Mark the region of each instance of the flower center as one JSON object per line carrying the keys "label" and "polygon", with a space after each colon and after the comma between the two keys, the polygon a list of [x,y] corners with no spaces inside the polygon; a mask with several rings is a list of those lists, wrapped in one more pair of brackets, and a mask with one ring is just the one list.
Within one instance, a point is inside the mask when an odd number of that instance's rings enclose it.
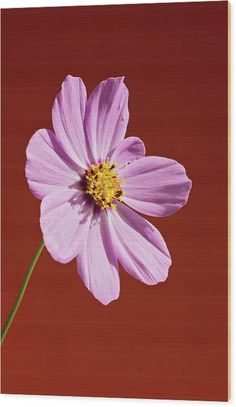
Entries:
{"label": "flower center", "polygon": [[117,174],[114,168],[118,165],[115,161],[112,166],[109,161],[105,161],[101,163],[96,165],[91,165],[86,171],[86,193],[94,200],[95,204],[99,206],[103,209],[108,208],[116,209],[117,205],[113,201],[122,201],[123,196],[125,195],[121,188],[120,183],[124,183],[124,178],[119,179]]}

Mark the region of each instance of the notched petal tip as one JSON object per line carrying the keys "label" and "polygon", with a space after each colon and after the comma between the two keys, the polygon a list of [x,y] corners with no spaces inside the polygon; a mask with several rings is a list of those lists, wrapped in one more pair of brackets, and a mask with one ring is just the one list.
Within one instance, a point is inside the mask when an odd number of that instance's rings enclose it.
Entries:
{"label": "notched petal tip", "polygon": [[189,192],[190,192],[193,186],[193,183],[191,179],[187,177],[187,178],[189,182]]}
{"label": "notched petal tip", "polygon": [[104,82],[109,81],[107,80],[117,81],[124,82],[125,76],[118,76],[116,77],[110,77],[103,81]]}
{"label": "notched petal tip", "polygon": [[187,204],[190,196],[190,193],[192,189],[192,180],[189,179],[186,174],[186,170],[185,172],[186,178],[186,194],[185,198],[182,203],[182,205],[179,209],[179,210]]}
{"label": "notched petal tip", "polygon": [[119,299],[119,295],[121,294],[119,294],[114,298],[109,298],[105,299],[97,298],[95,295],[94,297],[96,300],[104,306],[107,306],[113,302],[117,301]]}
{"label": "notched petal tip", "polygon": [[178,212],[182,207],[186,205],[189,199],[190,193],[192,189],[193,184],[191,179],[187,176],[186,169],[184,165],[175,160],[172,160],[182,171],[183,174],[182,174],[185,178],[185,184],[186,188],[185,195],[186,193],[185,197],[182,202],[181,207],[175,212]]}
{"label": "notched petal tip", "polygon": [[62,83],[62,85],[64,84],[66,80],[78,80],[83,82],[82,78],[78,76],[74,76],[70,74],[67,74],[64,79]]}
{"label": "notched petal tip", "polygon": [[146,280],[144,283],[151,286],[157,285],[160,283],[164,283],[167,279],[168,278],[170,273],[170,269],[172,265],[172,259],[166,243],[164,240],[165,248],[165,252],[162,253],[165,254],[166,258],[166,262],[165,266],[163,265],[162,271],[162,275],[159,275],[158,280],[159,281],[154,280],[153,282],[150,282],[150,280]]}
{"label": "notched petal tip", "polygon": [[139,138],[136,136],[131,136],[134,140],[135,141],[135,145],[138,149],[140,154],[140,158],[145,156],[146,154],[146,150],[144,142]]}

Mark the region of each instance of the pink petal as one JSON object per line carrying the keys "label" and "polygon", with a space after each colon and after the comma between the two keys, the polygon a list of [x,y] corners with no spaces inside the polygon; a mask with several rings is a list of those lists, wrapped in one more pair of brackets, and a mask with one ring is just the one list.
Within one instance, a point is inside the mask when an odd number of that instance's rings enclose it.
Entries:
{"label": "pink petal", "polygon": [[85,111],[87,100],[87,95],[85,86],[81,78],[68,75],[62,85],[62,88],[55,100],[52,111],[52,118],[54,130],[59,144],[68,156],[70,157],[83,168],[87,167],[88,158],[86,140],[83,126],[84,122]]}
{"label": "pink petal", "polygon": [[26,164],[26,175],[29,185],[31,191],[37,198],[42,199],[48,194],[58,189],[76,185],[80,179],[81,168],[71,160],[67,159],[67,156],[61,151],[60,147],[57,143],[55,136],[50,130],[42,129],[36,132],[31,138],[26,150],[27,159]]}
{"label": "pink petal", "polygon": [[118,168],[122,168],[125,165],[144,156],[145,156],[145,147],[143,142],[137,137],[129,137],[127,138],[122,140],[115,148],[112,152],[109,152],[109,159],[111,163],[116,162],[118,163]]}
{"label": "pink petal", "polygon": [[106,305],[119,297],[120,285],[118,271],[118,264],[111,241],[111,238],[105,211],[97,215],[95,211],[88,230],[86,231],[87,233],[83,235],[83,244],[77,259],[78,272],[85,285],[88,289],[102,304]]}
{"label": "pink petal", "polygon": [[107,154],[123,139],[125,135],[129,117],[128,106],[128,91],[123,81],[123,77],[119,78],[110,78],[102,82],[97,86],[89,97],[86,110],[85,123],[86,132],[92,155],[95,162],[102,160],[106,160]]}
{"label": "pink petal", "polygon": [[108,210],[108,217],[111,228],[114,247],[119,261],[127,272],[139,280],[149,285],[153,285],[166,280],[168,274],[168,270],[171,264],[171,260],[169,252],[164,240],[159,231],[150,223],[125,205],[120,203],[119,202],[117,211],[113,210]]}
{"label": "pink petal", "polygon": [[45,244],[48,250],[54,259],[62,263],[67,263],[77,256],[81,248],[86,230],[89,226],[93,211],[93,206],[85,201],[84,193],[79,191],[73,191],[64,189],[51,193],[44,198],[41,204],[41,214],[40,223]]}
{"label": "pink petal", "polygon": [[124,202],[136,210],[147,215],[156,216],[166,216],[170,215],[181,208],[187,201],[192,184],[186,174],[184,167],[176,161],[166,158],[165,157],[149,157],[145,157],[135,161],[120,171],[120,175],[125,178],[125,185],[123,189],[125,193]]}

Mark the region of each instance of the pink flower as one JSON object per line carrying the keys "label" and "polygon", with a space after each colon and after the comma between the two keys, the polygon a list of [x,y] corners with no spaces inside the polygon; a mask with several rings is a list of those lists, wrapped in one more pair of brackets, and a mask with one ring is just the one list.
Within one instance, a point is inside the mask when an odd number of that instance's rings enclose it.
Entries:
{"label": "pink flower", "polygon": [[168,216],[180,209],[187,201],[192,182],[187,178],[184,167],[172,159],[152,156],[146,157],[144,143],[137,137],[124,138],[129,118],[128,105],[128,91],[122,78],[109,78],[98,85],[87,100],[86,88],[82,80],[76,77],[67,76],[55,100],[52,111],[53,130],[39,129],[32,137],[27,148],[26,176],[31,190],[35,197],[42,200],[40,222],[45,244],[53,258],[64,264],[76,258],[79,275],[86,286],[101,303],[107,304],[119,297],[120,286],[118,268],[118,260],[129,274],[146,284],[153,285],[166,280],[171,262],[169,251],[161,234],[153,225],[139,215],[134,210],[150,216]]}

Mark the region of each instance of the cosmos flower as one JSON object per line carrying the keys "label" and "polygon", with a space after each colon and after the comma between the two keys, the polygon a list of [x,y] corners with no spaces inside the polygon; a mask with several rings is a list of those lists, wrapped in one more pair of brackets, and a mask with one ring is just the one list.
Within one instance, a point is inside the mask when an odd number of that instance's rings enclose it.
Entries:
{"label": "cosmos flower", "polygon": [[55,260],[65,264],[76,257],[78,272],[85,285],[101,303],[107,304],[119,297],[120,285],[118,267],[118,261],[128,273],[145,284],[153,285],[166,280],[171,262],[169,251],[161,234],[153,225],[137,213],[158,217],[170,215],[180,209],[187,201],[191,186],[191,182],[186,175],[184,167],[174,160],[156,156],[145,157],[145,148],[143,142],[137,137],[125,137],[129,117],[128,106],[128,91],[121,77],[108,79],[97,85],[87,100],[86,88],[82,80],[77,77],[67,76],[55,100],[52,111],[53,130],[41,129],[34,134],[29,142],[27,150],[26,175],[30,189],[34,196],[41,200],[41,210],[40,223],[46,248]]}

